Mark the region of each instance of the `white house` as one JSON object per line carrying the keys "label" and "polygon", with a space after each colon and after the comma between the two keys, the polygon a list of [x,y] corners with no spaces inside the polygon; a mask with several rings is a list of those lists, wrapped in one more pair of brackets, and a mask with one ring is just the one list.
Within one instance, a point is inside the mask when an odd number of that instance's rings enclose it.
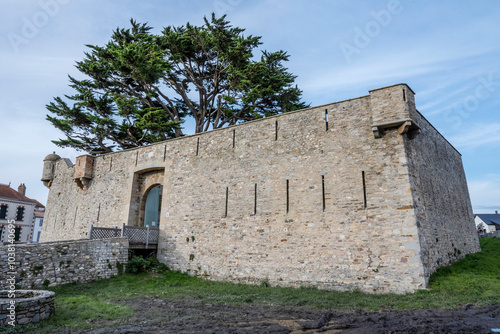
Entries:
{"label": "white house", "polygon": [[15,228],[14,239],[17,243],[27,243],[32,242],[36,208],[40,210],[45,207],[37,201],[26,197],[26,187],[23,183],[19,186],[17,191],[9,186],[11,185],[0,184],[0,244],[7,242],[9,238],[8,229],[9,222],[14,221]]}
{"label": "white house", "polygon": [[482,231],[484,233],[492,233],[496,231],[500,231],[500,213],[499,215],[497,210],[494,214],[476,214],[475,217],[475,221],[476,227],[478,231]]}
{"label": "white house", "polygon": [[35,208],[34,217],[34,221],[32,237],[32,242],[34,243],[38,243],[40,239],[41,232],[43,224],[43,220],[45,211],[45,207],[43,205],[41,206],[36,206]]}

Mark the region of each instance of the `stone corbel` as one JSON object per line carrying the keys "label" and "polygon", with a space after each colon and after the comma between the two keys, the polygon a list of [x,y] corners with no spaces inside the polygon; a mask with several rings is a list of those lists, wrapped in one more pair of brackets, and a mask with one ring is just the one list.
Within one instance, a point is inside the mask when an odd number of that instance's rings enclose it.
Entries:
{"label": "stone corbel", "polygon": [[377,138],[381,138],[381,129],[377,126],[373,126],[372,124],[372,130],[374,134],[374,137]]}
{"label": "stone corbel", "polygon": [[408,133],[409,130],[412,125],[412,121],[405,121],[398,129],[397,131],[399,135],[402,135]]}
{"label": "stone corbel", "polygon": [[79,178],[75,178],[74,180],[79,188],[85,190],[87,190],[89,186],[91,179],[83,177]]}
{"label": "stone corbel", "polygon": [[383,130],[391,128],[398,128],[398,134],[402,135],[407,133],[411,130],[419,130],[420,128],[417,123],[410,119],[403,119],[389,122],[379,123],[372,124],[372,129],[375,138],[382,138]]}

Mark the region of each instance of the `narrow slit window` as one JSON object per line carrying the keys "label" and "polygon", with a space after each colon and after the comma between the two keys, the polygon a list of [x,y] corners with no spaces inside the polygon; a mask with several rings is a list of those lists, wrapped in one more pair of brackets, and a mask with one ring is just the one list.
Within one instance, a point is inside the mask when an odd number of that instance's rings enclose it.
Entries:
{"label": "narrow slit window", "polygon": [[255,183],[254,186],[254,212],[253,212],[255,216],[257,213],[257,183]]}
{"label": "narrow slit window", "polygon": [[74,220],[73,227],[75,225],[78,211],[78,206],[76,206],[74,218]]}
{"label": "narrow slit window", "polygon": [[278,121],[275,121],[275,141],[279,140],[278,139]]}
{"label": "narrow slit window", "polygon": [[323,212],[324,212],[326,208],[326,204],[325,189],[325,177],[326,176],[322,175],[322,208]]}
{"label": "narrow slit window", "polygon": [[163,161],[166,161],[166,154],[167,148],[165,144],[164,149]]}
{"label": "narrow slit window", "polygon": [[100,203],[98,206],[97,219],[95,220],[99,221],[100,219]]}
{"label": "narrow slit window", "polygon": [[136,155],[135,166],[137,166],[138,162],[138,156],[139,152],[137,151],[136,150]]}
{"label": "narrow slit window", "polygon": [[227,218],[228,214],[228,201],[229,187],[226,187],[225,202],[225,209],[224,218]]}
{"label": "narrow slit window", "polygon": [[113,157],[111,157],[110,160],[110,164],[109,171],[113,170],[112,169]]}
{"label": "narrow slit window", "polygon": [[406,91],[407,90],[403,89],[403,100],[406,101]]}
{"label": "narrow slit window", "polygon": [[199,154],[200,139],[198,137],[197,139],[196,154],[197,157]]}
{"label": "narrow slit window", "polygon": [[286,183],[286,213],[289,213],[290,206],[289,193],[289,181],[287,178]]}
{"label": "narrow slit window", "polygon": [[329,110],[325,109],[325,123],[326,131],[330,130],[329,129],[328,111]]}
{"label": "narrow slit window", "polygon": [[367,206],[367,197],[366,186],[366,182],[365,171],[362,171],[362,181],[363,185],[364,207],[366,210]]}
{"label": "narrow slit window", "polygon": [[235,148],[235,130],[233,130],[232,139],[232,147]]}

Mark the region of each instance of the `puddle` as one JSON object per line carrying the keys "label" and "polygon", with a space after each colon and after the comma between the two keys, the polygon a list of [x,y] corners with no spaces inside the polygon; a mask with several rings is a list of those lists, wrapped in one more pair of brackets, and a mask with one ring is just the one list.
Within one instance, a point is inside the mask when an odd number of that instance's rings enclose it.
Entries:
{"label": "puddle", "polygon": [[[341,332],[344,330],[328,330],[324,331],[313,331],[315,332],[308,331],[308,333],[312,333],[317,334],[315,333],[328,334],[336,334]],[[303,334],[304,332],[304,330],[298,330],[294,331],[289,333],[290,334]]]}
{"label": "puddle", "polygon": [[[261,321],[253,322],[249,322],[248,325],[251,326],[254,324],[258,324],[267,323],[265,324],[274,323],[279,325],[291,330],[290,334],[302,334],[307,331],[307,333],[314,334],[320,333],[323,334],[337,334],[343,331],[340,329],[326,329],[328,330],[320,329],[315,330],[313,329],[305,330],[301,328],[300,323],[308,320],[302,319],[287,320],[283,319],[267,319]],[[335,323],[330,323],[324,327],[328,327],[328,325],[332,325]]]}

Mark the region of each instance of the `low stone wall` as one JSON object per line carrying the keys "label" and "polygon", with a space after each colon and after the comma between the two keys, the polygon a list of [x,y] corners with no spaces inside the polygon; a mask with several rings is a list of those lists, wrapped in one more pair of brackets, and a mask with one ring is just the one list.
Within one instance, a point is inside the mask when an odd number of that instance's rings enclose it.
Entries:
{"label": "low stone wall", "polygon": [[0,246],[0,289],[9,289],[10,281],[15,275],[16,287],[20,289],[38,288],[44,286],[52,286],[66,283],[77,282],[83,283],[107,278],[122,273],[128,258],[129,243],[127,238],[115,238],[104,240],[81,240],[19,245],[15,245],[15,262],[13,268],[8,264],[8,246]]}
{"label": "low stone wall", "polygon": [[500,230],[497,231],[489,233],[485,233],[479,234],[479,237],[500,237]]}
{"label": "low stone wall", "polygon": [[19,290],[15,291],[15,299],[9,298],[11,293],[7,290],[0,291],[0,327],[6,326],[12,324],[17,324],[21,325],[38,322],[49,317],[54,314],[55,309],[54,305],[55,293],[50,291],[38,290]]}

